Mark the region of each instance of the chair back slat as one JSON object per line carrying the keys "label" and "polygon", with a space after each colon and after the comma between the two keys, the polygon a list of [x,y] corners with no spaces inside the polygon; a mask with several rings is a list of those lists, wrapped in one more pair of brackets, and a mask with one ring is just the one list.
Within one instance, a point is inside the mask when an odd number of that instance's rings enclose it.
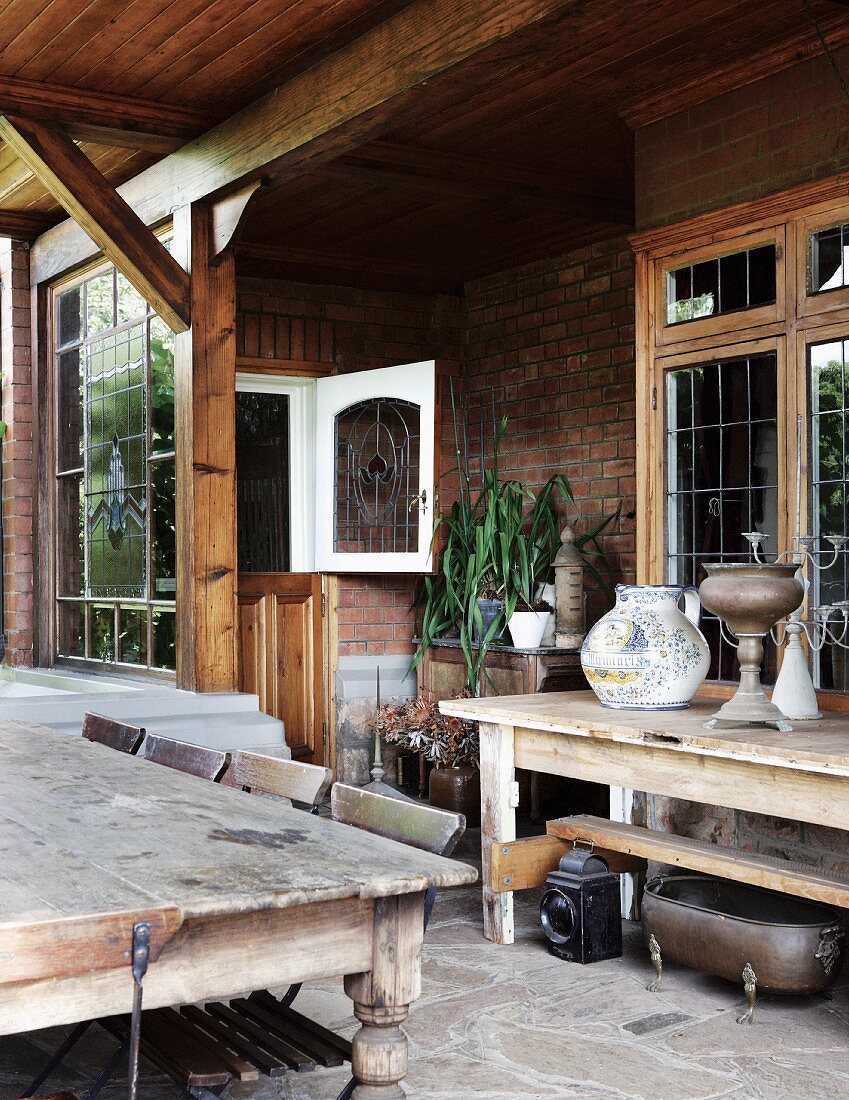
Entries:
{"label": "chair back slat", "polygon": [[465,831],[465,815],[440,810],[408,800],[375,793],[336,782],[331,791],[331,811],[333,819],[432,853],[447,856],[451,854]]}
{"label": "chair back slat", "polygon": [[332,781],[332,773],[329,769],[297,761],[245,751],[233,752],[229,769],[221,781],[228,785],[248,788],[252,791],[283,797],[313,806],[320,803]]}
{"label": "chair back slat", "polygon": [[84,739],[102,744],[121,752],[132,754],[138,753],[146,734],[145,728],[127,723],[105,716],[90,712],[83,716],[82,735]]}
{"label": "chair back slat", "polygon": [[144,743],[142,754],[146,760],[205,779],[215,781],[229,764],[229,754],[223,751],[208,748],[156,735],[148,735]]}

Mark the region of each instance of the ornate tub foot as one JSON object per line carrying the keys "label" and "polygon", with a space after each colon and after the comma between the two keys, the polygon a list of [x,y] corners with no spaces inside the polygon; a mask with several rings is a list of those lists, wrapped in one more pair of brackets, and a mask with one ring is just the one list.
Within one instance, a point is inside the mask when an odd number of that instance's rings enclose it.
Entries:
{"label": "ornate tub foot", "polygon": [[743,971],[742,975],[747,1002],[747,1011],[737,1018],[737,1022],[741,1024],[745,1023],[749,1024],[753,1023],[754,1012],[756,999],[757,976],[749,963],[747,963]]}
{"label": "ornate tub foot", "polygon": [[660,945],[652,933],[649,938],[649,947],[652,963],[656,972],[656,978],[646,987],[649,992],[659,992],[661,987],[662,975],[662,958]]}

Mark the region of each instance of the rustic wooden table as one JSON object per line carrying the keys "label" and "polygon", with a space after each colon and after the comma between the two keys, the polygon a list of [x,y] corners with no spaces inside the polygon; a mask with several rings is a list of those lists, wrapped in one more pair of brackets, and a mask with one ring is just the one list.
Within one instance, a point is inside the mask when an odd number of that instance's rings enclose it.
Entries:
{"label": "rustic wooden table", "polygon": [[144,1008],[226,997],[245,991],[341,974],[362,1026],[353,1043],[353,1067],[358,1080],[369,1083],[354,1095],[393,1098],[405,1095],[398,1084],[407,1069],[407,1041],[400,1027],[419,991],[424,890],[476,881],[475,869],[261,798],[226,788],[28,722],[0,721],[0,1035],[130,1011],[133,985],[129,962],[134,922],[151,921],[151,964],[144,981]]}
{"label": "rustic wooden table", "polygon": [[717,700],[697,699],[687,711],[619,711],[602,708],[591,691],[442,701],[442,712],[479,721],[481,749],[483,903],[485,936],[497,943],[513,943],[513,894],[490,889],[492,843],[515,840],[515,767],[545,772],[844,829],[849,828],[849,716],[838,715],[813,722],[796,722],[793,732],[783,733],[768,727],[703,729],[704,722],[718,708]]}

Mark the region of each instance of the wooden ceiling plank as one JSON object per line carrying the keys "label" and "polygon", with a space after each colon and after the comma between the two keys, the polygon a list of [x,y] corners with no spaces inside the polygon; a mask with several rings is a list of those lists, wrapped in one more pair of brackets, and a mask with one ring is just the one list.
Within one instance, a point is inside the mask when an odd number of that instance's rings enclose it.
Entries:
{"label": "wooden ceiling plank", "polygon": [[[260,100],[120,187],[120,193],[147,224],[163,219],[172,209],[266,173],[269,167],[292,178],[313,169],[320,158],[328,160],[389,129],[414,89],[438,74],[449,71],[474,54],[572,4],[575,0],[418,0],[392,18]],[[55,265],[66,262],[70,254],[86,254],[89,245],[71,230],[59,226],[45,235],[35,274],[59,274]]]}
{"label": "wooden ceiling plank", "polygon": [[324,171],[345,175],[346,170],[360,170],[377,178],[406,180],[416,185],[456,194],[464,192],[471,198],[518,196],[578,215],[633,225],[633,202],[626,196],[570,186],[564,174],[491,161],[484,158],[401,144],[385,140],[372,143],[340,158]]}
{"label": "wooden ceiling plank", "polygon": [[87,47],[91,41],[104,33],[104,29],[113,26],[118,29],[125,13],[132,0],[88,0],[87,5],[70,20],[52,21],[52,37],[45,36],[42,42],[21,67],[29,80],[49,80],[58,66],[70,56]]}
{"label": "wooden ceiling plank", "polygon": [[189,277],[154,234],[144,224],[85,155],[60,128],[38,121],[3,115],[0,119],[0,134],[36,176],[170,327],[179,333],[189,328]]}
{"label": "wooden ceiling plank", "polygon": [[[759,52],[754,64],[751,58],[733,57],[712,72],[707,89],[704,81],[692,77],[693,62],[687,57],[680,66],[678,79],[670,72],[671,88],[667,87],[647,96],[633,96],[620,107],[620,115],[635,129],[650,124],[682,110],[759,80],[822,53],[822,47],[811,27],[787,34],[782,42]],[[838,49],[849,44],[849,25],[844,11],[842,19],[834,21],[834,25],[822,27],[824,37],[830,49]]]}
{"label": "wooden ceiling plank", "polygon": [[131,5],[122,13],[120,35],[101,34],[87,43],[84,48],[69,56],[50,76],[53,81],[65,84],[90,84],[90,74],[103,62],[112,56],[120,49],[130,50],[136,35],[145,28],[150,26],[161,13],[168,9],[177,12],[178,0],[132,0]]}
{"label": "wooden ceiling plank", "polygon": [[28,17],[25,23],[17,25],[17,32],[0,51],[0,71],[13,74],[26,65],[40,48],[45,39],[52,38],[58,27],[66,26],[75,20],[84,9],[88,7],[92,0],[50,0],[40,6],[29,3],[28,8]]}
{"label": "wooden ceiling plank", "polygon": [[[229,18],[212,21],[203,13],[190,23],[181,28],[170,45],[168,63],[152,67],[150,58],[140,60],[126,76],[131,84],[140,78],[153,96],[169,95],[186,80],[202,72],[206,72],[206,87],[217,86],[217,73],[224,57],[234,51],[242,56],[246,64],[257,64],[250,44],[257,34],[274,22],[291,33],[310,17],[300,10],[305,6],[321,5],[321,0],[297,0],[283,3],[279,0],[254,0],[244,11],[234,13],[222,7],[222,15],[229,14]],[[285,49],[285,40],[277,30],[278,49]]]}
{"label": "wooden ceiling plank", "polygon": [[354,6],[350,0],[343,0],[344,8],[354,7],[353,14],[340,25],[336,21],[342,3],[331,5],[319,4],[317,13],[310,19],[300,18],[295,27],[287,27],[282,16],[251,36],[245,44],[250,47],[248,51],[241,50],[241,43],[217,59],[207,68],[192,75],[174,91],[184,100],[190,102],[206,94],[211,80],[216,89],[241,106],[252,101],[304,71],[331,53],[343,48],[378,24],[410,4],[411,0],[358,0]]}
{"label": "wooden ceiling plank", "polygon": [[[164,6],[160,0],[140,0],[141,9],[146,13],[144,18],[135,18],[122,25],[120,34],[107,36],[103,46],[92,59],[92,63],[78,79],[86,87],[107,88],[116,76],[128,73],[144,59],[158,58],[161,63],[170,58],[174,35],[187,23],[211,7],[209,0],[169,0]],[[234,0],[230,7],[235,8],[238,1],[240,12],[246,0]],[[127,91],[133,90],[128,82],[121,87]],[[130,13],[135,15],[135,4]]]}
{"label": "wooden ceiling plank", "polygon": [[[168,92],[186,68],[191,68],[193,58],[206,56],[208,43],[215,39],[221,48],[223,43],[237,43],[245,37],[255,20],[260,23],[267,22],[271,0],[230,0],[226,3],[202,4],[188,12],[181,18],[179,26],[172,27],[166,41],[158,50],[141,54],[132,66],[119,72],[110,72],[103,85],[111,90],[119,87],[136,90],[149,87],[154,97]],[[277,9],[290,7],[291,0],[278,0]]]}

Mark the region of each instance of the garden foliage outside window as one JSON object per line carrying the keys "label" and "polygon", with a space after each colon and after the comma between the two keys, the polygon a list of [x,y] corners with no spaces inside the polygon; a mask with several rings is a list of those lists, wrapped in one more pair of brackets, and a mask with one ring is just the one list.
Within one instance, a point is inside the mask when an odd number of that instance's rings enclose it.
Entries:
{"label": "garden foliage outside window", "polygon": [[72,285],[60,288],[54,296],[54,360],[56,488],[56,656],[113,665],[174,670],[175,664],[175,570],[173,333],[150,309],[122,275],[111,266]]}

